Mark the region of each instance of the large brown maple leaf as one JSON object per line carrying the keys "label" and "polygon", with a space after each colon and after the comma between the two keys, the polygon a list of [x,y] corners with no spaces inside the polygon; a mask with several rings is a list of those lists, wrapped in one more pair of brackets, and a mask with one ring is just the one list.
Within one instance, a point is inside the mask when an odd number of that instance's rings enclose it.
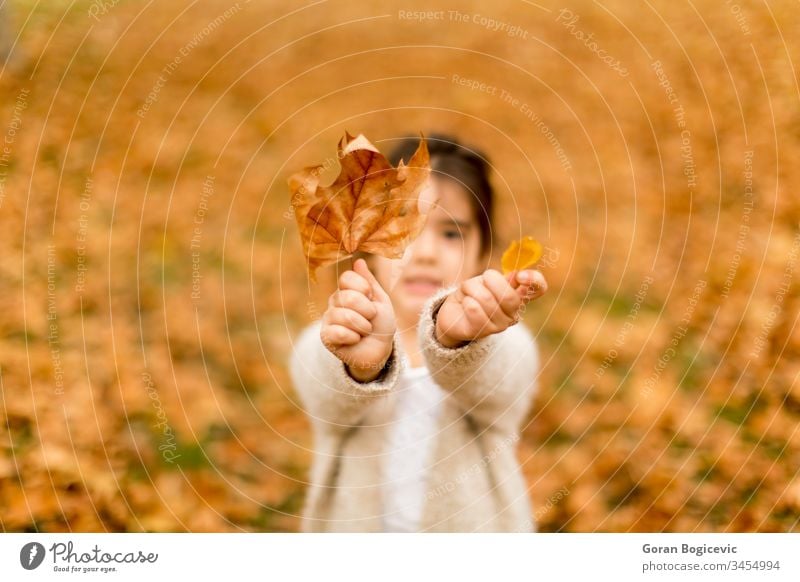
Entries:
{"label": "large brown maple leaf", "polygon": [[420,201],[420,193],[430,173],[430,160],[426,142],[423,135],[417,150],[406,165],[402,160],[396,169],[362,134],[355,138],[346,132],[346,137],[337,144],[342,171],[330,186],[319,186],[319,176],[325,166],[308,167],[289,178],[292,204],[302,241],[310,279],[315,282],[317,269],[349,257],[358,252],[372,253],[389,258],[400,258],[408,245],[418,236],[424,225],[427,209]]}

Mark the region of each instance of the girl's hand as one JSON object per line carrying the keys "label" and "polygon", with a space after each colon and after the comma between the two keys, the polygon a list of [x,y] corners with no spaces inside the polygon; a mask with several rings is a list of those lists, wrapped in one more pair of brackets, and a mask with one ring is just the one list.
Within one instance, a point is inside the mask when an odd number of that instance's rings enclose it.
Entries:
{"label": "girl's hand", "polygon": [[357,259],[352,270],[345,271],[339,278],[339,289],[331,295],[327,309],[323,316],[320,336],[323,343],[336,357],[346,364],[348,373],[359,382],[370,382],[379,376],[392,351],[396,324],[394,311],[389,297],[369,270],[364,259]]}
{"label": "girl's hand", "polygon": [[518,322],[527,303],[545,293],[548,285],[540,271],[528,270],[513,272],[506,276],[495,270],[490,269],[478,276],[464,281],[459,288],[447,297],[440,308],[437,317],[435,330],[438,341],[444,346],[450,348],[460,347],[471,341],[501,332]]}

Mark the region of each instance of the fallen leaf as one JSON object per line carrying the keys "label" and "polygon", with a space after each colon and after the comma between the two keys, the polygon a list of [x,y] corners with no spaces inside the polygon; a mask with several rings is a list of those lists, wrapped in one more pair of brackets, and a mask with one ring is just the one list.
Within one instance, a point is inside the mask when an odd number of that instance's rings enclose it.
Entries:
{"label": "fallen leaf", "polygon": [[501,266],[504,274],[529,268],[537,263],[542,255],[542,244],[530,236],[525,236],[519,240],[515,240],[510,244],[502,255]]}
{"label": "fallen leaf", "polygon": [[319,186],[319,175],[325,169],[323,165],[308,167],[288,178],[293,206],[302,241],[310,279],[315,282],[317,269],[337,262],[359,252],[371,253],[390,258],[400,258],[406,248],[422,230],[426,217],[427,208],[421,208],[419,195],[430,173],[429,154],[424,136],[407,167],[402,160],[396,169],[362,134],[354,139],[348,132],[344,141],[340,140],[338,148],[342,171],[330,186]]}

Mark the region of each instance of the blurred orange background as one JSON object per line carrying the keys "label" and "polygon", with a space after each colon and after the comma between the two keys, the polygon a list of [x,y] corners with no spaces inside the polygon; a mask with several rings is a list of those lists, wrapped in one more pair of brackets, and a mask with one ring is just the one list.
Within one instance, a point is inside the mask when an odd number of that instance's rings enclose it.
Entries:
{"label": "blurred orange background", "polygon": [[501,243],[531,233],[547,246],[542,265],[551,291],[525,314],[540,343],[543,363],[539,393],[522,435],[519,454],[541,531],[797,531],[800,527],[800,340],[798,303],[800,106],[798,5],[794,2],[526,2],[259,2],[13,1],[0,8],[0,140],[0,522],[4,531],[297,531],[313,443],[286,371],[294,336],[323,312],[336,277],[309,286],[285,180],[292,171],[330,159],[343,132],[363,133],[384,151],[401,135],[446,131],[485,150],[491,157],[499,203],[496,225]]}

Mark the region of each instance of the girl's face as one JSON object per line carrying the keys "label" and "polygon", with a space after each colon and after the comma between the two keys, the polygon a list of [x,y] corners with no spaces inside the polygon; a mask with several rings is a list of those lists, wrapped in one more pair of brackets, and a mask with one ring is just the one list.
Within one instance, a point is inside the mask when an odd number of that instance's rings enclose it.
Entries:
{"label": "girl's face", "polygon": [[400,325],[415,325],[426,299],[442,288],[455,285],[483,271],[482,262],[485,258],[481,252],[481,232],[470,200],[471,194],[458,183],[448,178],[431,177],[420,198],[433,201],[426,224],[421,233],[407,249],[402,259],[388,259],[373,255],[369,266],[381,285],[390,296]]}

